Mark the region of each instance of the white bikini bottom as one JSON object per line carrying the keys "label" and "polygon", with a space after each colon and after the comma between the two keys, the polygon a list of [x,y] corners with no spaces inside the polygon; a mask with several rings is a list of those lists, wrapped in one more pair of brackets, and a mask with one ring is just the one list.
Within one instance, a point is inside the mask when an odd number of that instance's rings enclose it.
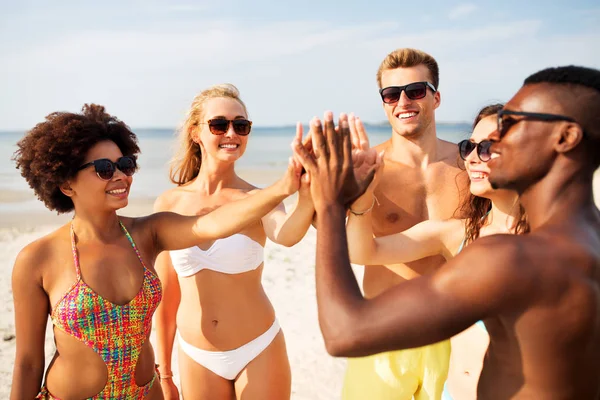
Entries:
{"label": "white bikini bottom", "polygon": [[181,350],[188,356],[196,362],[216,374],[228,380],[234,380],[249,363],[267,348],[281,329],[276,318],[271,327],[261,335],[249,342],[235,349],[227,351],[209,351],[198,348],[184,341],[178,331],[177,334],[178,339]]}

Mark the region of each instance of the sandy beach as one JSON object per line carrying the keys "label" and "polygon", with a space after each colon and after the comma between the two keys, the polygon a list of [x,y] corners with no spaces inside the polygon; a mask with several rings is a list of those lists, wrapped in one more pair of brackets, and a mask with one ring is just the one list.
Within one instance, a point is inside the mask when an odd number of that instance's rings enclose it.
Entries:
{"label": "sandy beach", "polygon": [[[316,232],[312,227],[303,240],[295,246],[287,248],[268,242],[265,249],[265,265],[263,281],[266,290],[275,308],[286,338],[292,371],[292,400],[331,400],[339,398],[346,360],[332,358],[326,353],[318,325],[315,292],[314,275]],[[3,256],[0,267],[0,335],[3,339],[0,343],[0,398],[4,399],[9,397],[15,347],[12,296],[10,280],[13,264],[17,254],[28,243],[50,232],[69,219],[68,215],[59,216],[49,211],[40,210],[17,212],[0,212],[0,252]],[[151,212],[153,198],[134,198],[120,214],[131,216],[143,215]],[[49,324],[46,340],[46,356],[49,361],[54,351],[52,332]],[[15,193],[0,194],[0,199],[23,201],[22,194]],[[596,199],[600,199],[600,174],[598,171],[593,182]],[[357,266],[354,270],[360,278],[363,269]],[[173,363],[176,383],[177,381],[177,362]]]}

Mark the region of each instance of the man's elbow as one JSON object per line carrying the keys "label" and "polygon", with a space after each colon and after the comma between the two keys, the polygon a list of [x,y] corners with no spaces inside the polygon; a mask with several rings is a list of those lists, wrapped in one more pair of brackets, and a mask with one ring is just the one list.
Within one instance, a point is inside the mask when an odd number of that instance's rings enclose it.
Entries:
{"label": "man's elbow", "polygon": [[355,357],[364,355],[365,349],[365,341],[358,335],[351,331],[344,335],[338,335],[336,338],[324,336],[325,347],[328,354],[334,357]]}
{"label": "man's elbow", "polygon": [[325,344],[326,350],[328,354],[334,357],[348,357],[352,353],[354,349],[347,341],[341,340],[325,340]]}
{"label": "man's elbow", "polygon": [[336,328],[325,325],[321,325],[321,330],[324,340],[326,350],[331,356],[338,357],[346,357],[354,353],[359,348],[359,341],[356,335],[356,330],[350,326],[340,329],[340,327]]}

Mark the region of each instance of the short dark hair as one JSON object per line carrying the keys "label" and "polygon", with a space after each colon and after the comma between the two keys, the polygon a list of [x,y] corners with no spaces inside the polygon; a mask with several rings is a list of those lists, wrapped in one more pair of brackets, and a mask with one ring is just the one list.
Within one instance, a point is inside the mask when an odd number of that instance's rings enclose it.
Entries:
{"label": "short dark hair", "polygon": [[[600,142],[600,70],[586,67],[569,65],[565,66],[548,68],[535,73],[525,79],[524,85],[540,84],[544,83],[557,86],[560,90],[560,96],[557,96],[557,100],[561,105],[567,116],[574,118],[586,134],[587,138],[595,142]],[[585,146],[588,151],[596,154],[590,154],[596,165],[600,165],[600,153],[595,146]]]}
{"label": "short dark hair", "polygon": [[594,89],[600,92],[600,70],[584,67],[571,65],[567,66],[546,68],[531,75],[524,80],[524,85],[539,83],[568,84],[579,85]]}
{"label": "short dark hair", "polygon": [[84,104],[81,113],[55,112],[50,114],[46,117],[44,122],[39,123],[24,136],[17,144],[18,149],[13,156],[16,166],[40,200],[44,203],[47,208],[62,213],[71,211],[75,208],[72,200],[61,192],[60,185],[77,175],[78,168],[84,161],[87,153],[93,146],[102,141],[111,141],[115,143],[123,154],[136,158],[140,151],[137,142],[137,138],[127,125],[115,117],[106,113],[104,106],[93,104]]}

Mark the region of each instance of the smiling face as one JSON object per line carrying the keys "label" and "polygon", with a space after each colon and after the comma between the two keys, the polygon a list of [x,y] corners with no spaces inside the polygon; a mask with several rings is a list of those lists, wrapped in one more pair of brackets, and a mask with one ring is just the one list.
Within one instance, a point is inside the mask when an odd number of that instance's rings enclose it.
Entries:
{"label": "smiling face", "polygon": [[208,99],[204,106],[204,114],[200,125],[200,129],[195,140],[201,143],[203,150],[203,155],[214,159],[218,161],[229,163],[234,162],[244,154],[246,148],[249,135],[243,136],[236,134],[232,124],[230,124],[226,133],[222,135],[216,135],[211,132],[209,126],[206,122],[212,119],[224,119],[228,120],[243,119],[247,119],[247,115],[243,106],[236,99],[221,97]]}
{"label": "smiling face", "polygon": [[[534,183],[543,178],[550,169],[556,157],[554,145],[560,141],[560,132],[567,122],[555,121],[554,122],[530,120],[515,116],[516,123],[512,123],[509,129],[505,129],[501,139],[498,131],[493,132],[492,139],[498,141],[491,148],[494,158],[489,162],[490,174],[489,178],[493,187],[511,189],[521,193]],[[511,100],[505,105],[504,109],[514,111],[522,111],[542,113],[563,114],[564,111],[558,102],[553,100],[552,87],[546,84],[532,84],[523,86]]]}
{"label": "smiling face", "polygon": [[[477,154],[477,149],[473,149],[471,153],[467,155],[465,162],[466,169],[470,178],[470,190],[473,195],[481,197],[489,198],[493,190],[488,179],[490,170],[486,162],[481,161]],[[471,136],[470,141],[474,143],[479,143],[489,138],[492,133],[496,130],[496,115],[483,118],[479,121],[475,127]]]}
{"label": "smiling face", "polygon": [[[385,113],[395,133],[405,137],[419,136],[423,133],[435,127],[435,110],[440,104],[440,92],[434,92],[428,88],[426,96],[422,99],[412,100],[407,97],[404,90],[397,102],[390,104],[383,103]],[[413,67],[384,70],[381,76],[381,87],[384,88],[391,86],[403,86],[411,83],[427,81],[431,82],[430,72],[425,65],[421,64]]]}
{"label": "smiling face", "polygon": [[[128,176],[118,169],[114,173],[111,179],[107,181],[100,179],[96,173],[94,166],[88,166],[78,172],[74,179],[69,181],[70,190],[65,192],[73,201],[76,210],[79,208],[117,210],[127,206],[129,193],[132,182],[132,176]],[[112,141],[107,140],[98,143],[89,150],[82,165],[100,159],[108,159],[115,162],[123,155],[118,146]]]}

